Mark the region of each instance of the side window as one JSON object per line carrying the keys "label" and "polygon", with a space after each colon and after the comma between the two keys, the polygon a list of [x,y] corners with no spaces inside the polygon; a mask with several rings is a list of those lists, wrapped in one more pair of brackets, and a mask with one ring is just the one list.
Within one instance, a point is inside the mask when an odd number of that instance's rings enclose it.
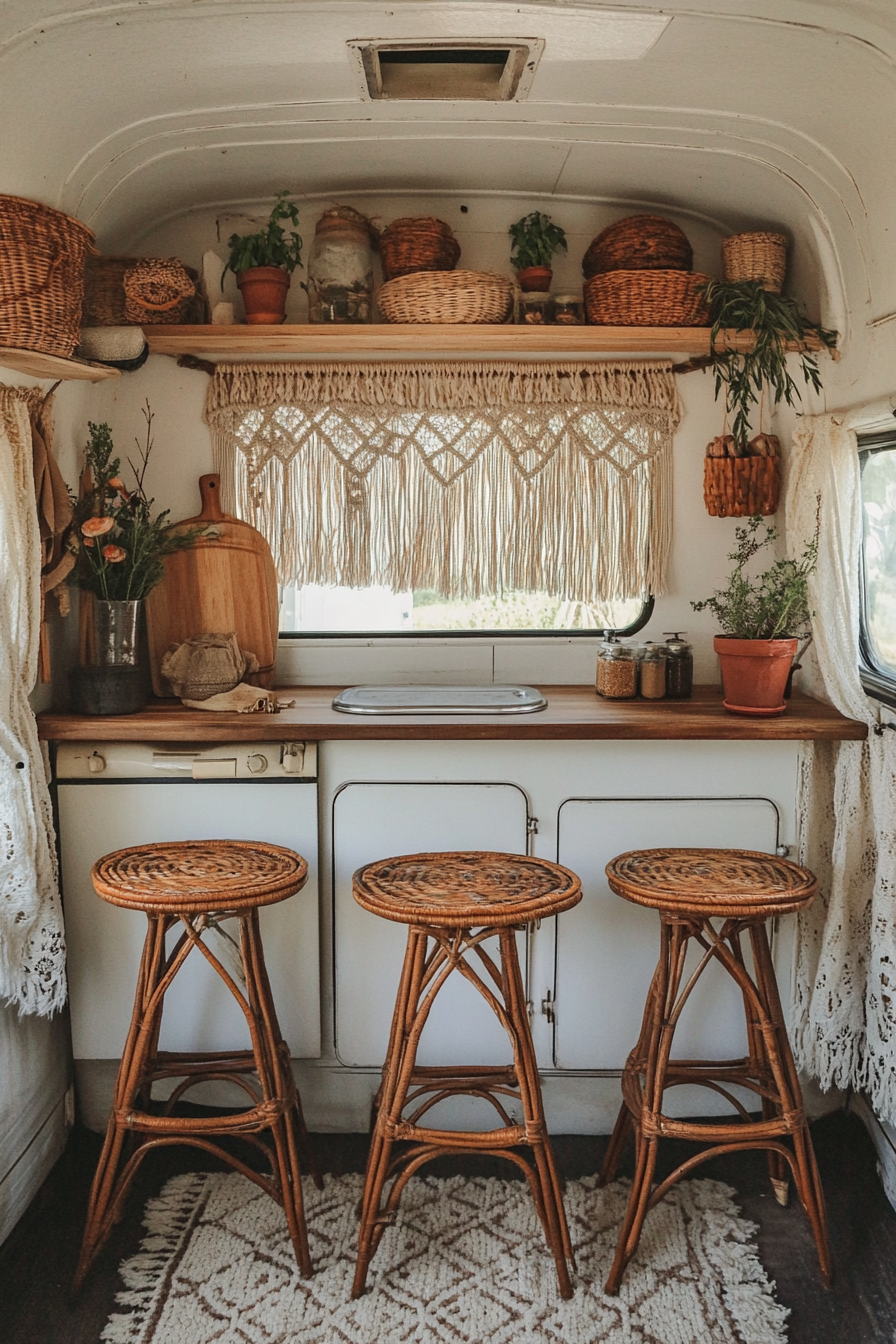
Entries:
{"label": "side window", "polygon": [[863,519],[863,540],[861,570],[861,587],[862,597],[860,642],[863,682],[870,693],[896,702],[896,432],[859,439]]}

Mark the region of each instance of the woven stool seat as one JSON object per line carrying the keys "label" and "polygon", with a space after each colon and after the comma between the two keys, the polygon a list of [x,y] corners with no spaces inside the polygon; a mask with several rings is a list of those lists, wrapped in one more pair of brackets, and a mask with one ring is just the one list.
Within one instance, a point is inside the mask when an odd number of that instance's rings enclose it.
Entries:
{"label": "woven stool seat", "polygon": [[[547,1131],[523,985],[517,955],[516,932],[525,925],[570,908],[582,898],[579,879],[567,869],[544,860],[494,852],[452,852],[403,856],[370,863],[354,874],[353,892],[360,906],[379,916],[408,925],[408,940],[380,1089],[374,1102],[371,1141],[362,1204],[359,1251],[352,1296],[363,1293],[369,1264],[388,1222],[392,1221],[407,1180],[426,1162],[451,1151],[489,1152],[514,1162],[526,1175],[556,1268],[562,1297],[573,1295],[568,1265],[574,1260],[556,1170]],[[420,1038],[436,995],[453,973],[459,973],[479,991],[506,1030],[513,1052],[513,1065],[418,1067],[415,1062]],[[497,1115],[498,1127],[484,1131],[445,1130],[424,1124],[424,1118],[439,1101],[455,1096],[472,1096],[490,1103]],[[491,957],[483,944],[497,938],[500,958]],[[514,1102],[523,1110],[521,1123],[510,1112]],[[396,1153],[396,1142],[408,1145]]]}
{"label": "woven stool seat", "polygon": [[[600,1183],[612,1180],[627,1138],[635,1136],[635,1175],[606,1292],[614,1295],[638,1243],[646,1212],[661,1200],[675,1182],[711,1156],[748,1148],[767,1149],[771,1182],[777,1201],[787,1204],[790,1174],[812,1228],[824,1282],[829,1285],[832,1274],[823,1197],[797,1075],[786,1030],[765,926],[766,918],[803,909],[812,900],[818,885],[812,873],[785,859],[756,851],[672,848],[626,852],[608,863],[606,870],[610,888],[625,899],[660,911],[661,955],[648,994],[639,1040],[627,1059],[622,1078],[623,1103],[605,1156]],[[748,1051],[746,1058],[725,1060],[680,1060],[672,1057],[673,1036],[682,1010],[698,978],[712,961],[720,965],[737,984],[744,1002]],[[671,1117],[662,1110],[666,1090],[688,1084],[706,1087],[730,1102],[735,1116],[702,1122]],[[681,1163],[669,1176],[653,1187],[659,1139],[672,1137],[710,1145]],[[755,1120],[736,1091],[744,1088],[761,1108],[761,1118]],[[690,942],[701,951],[695,972],[684,970]],[[753,969],[748,964],[742,937],[748,938]]]}
{"label": "woven stool seat", "polygon": [[[312,1272],[302,1201],[299,1148],[305,1149],[306,1163],[320,1186],[321,1179],[308,1149],[307,1133],[291,1068],[289,1050],[280,1033],[265,964],[257,910],[298,893],[307,880],[307,861],[289,849],[264,843],[216,840],[163,843],[120,850],[100,858],[91,871],[97,894],[113,904],[145,913],[148,922],[131,1025],[123,1050],[105,1142],[91,1192],[87,1221],[74,1286],[76,1291],[111,1232],[142,1160],[156,1145],[188,1143],[216,1155],[257,1184],[284,1208],[296,1259],[304,1275]],[[190,953],[202,956],[224,982],[244,1014],[252,1048],[222,1052],[171,1052],[158,1049],[165,995]],[[242,1110],[220,1115],[185,1117],[173,1114],[178,1101],[193,1087],[206,1081],[233,1082],[250,1104]],[[224,964],[204,936],[225,919],[238,920],[240,971]],[[271,1174],[260,1174],[215,1138],[240,1137],[265,1155]],[[164,1101],[151,1097],[154,1083],[179,1080]],[[172,947],[168,935],[172,929],[180,932]]]}

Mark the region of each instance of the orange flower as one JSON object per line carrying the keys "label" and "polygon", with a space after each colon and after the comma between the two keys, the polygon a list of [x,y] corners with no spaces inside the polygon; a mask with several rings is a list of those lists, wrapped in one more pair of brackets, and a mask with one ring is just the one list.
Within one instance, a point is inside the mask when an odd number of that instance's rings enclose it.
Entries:
{"label": "orange flower", "polygon": [[103,557],[110,563],[118,563],[126,559],[127,554],[124,549],[116,545],[110,544],[103,547]]}
{"label": "orange flower", "polygon": [[106,516],[88,518],[82,525],[81,528],[82,533],[88,537],[96,537],[108,533],[115,525],[115,519]]}
{"label": "orange flower", "polygon": [[94,548],[95,544],[94,540],[90,538],[84,538],[83,544],[87,547]]}
{"label": "orange flower", "polygon": [[122,480],[118,477],[109,478],[108,484],[111,488],[115,489],[123,500],[127,501],[130,497],[129,493],[126,489]]}

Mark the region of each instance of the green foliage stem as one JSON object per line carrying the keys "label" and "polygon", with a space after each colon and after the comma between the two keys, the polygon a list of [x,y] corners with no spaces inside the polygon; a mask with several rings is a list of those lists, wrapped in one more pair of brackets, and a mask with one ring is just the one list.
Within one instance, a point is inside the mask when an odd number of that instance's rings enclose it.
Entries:
{"label": "green foliage stem", "polygon": [[566,232],[559,226],[550,222],[550,216],[537,211],[529,214],[510,226],[509,233],[512,239],[511,264],[518,270],[534,266],[550,266],[555,251],[567,249]]}
{"label": "green foliage stem", "polygon": [[[301,257],[302,241],[297,231],[299,219],[297,206],[288,200],[289,193],[285,190],[278,194],[266,226],[250,235],[232,234],[228,240],[229,258],[222,276],[230,269],[235,274],[255,267],[270,266],[281,268],[291,273],[298,267],[302,267]],[[293,227],[288,237],[282,223],[288,219]]]}
{"label": "green foliage stem", "polygon": [[808,581],[817,566],[820,523],[818,518],[814,536],[806,544],[799,560],[779,559],[757,577],[750,580],[744,572],[745,567],[756,554],[777,541],[779,532],[766,524],[764,537],[758,534],[764,522],[761,514],[750,517],[746,526],[735,528],[737,545],[728,558],[736,562],[726,588],[716,591],[712,597],[690,604],[695,611],[711,610],[716,616],[723,634],[742,639],[764,639],[802,638],[810,634],[812,613],[809,605]]}

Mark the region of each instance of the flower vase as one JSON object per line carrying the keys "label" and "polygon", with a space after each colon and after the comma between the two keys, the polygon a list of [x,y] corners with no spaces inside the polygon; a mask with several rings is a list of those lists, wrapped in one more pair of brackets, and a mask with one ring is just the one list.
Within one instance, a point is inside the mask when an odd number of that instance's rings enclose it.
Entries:
{"label": "flower vase", "polygon": [[93,643],[93,665],[75,669],[70,675],[71,706],[75,712],[90,715],[117,715],[137,712],[146,705],[149,694],[148,670],[143,651],[143,601],[104,600],[94,597],[92,603]]}
{"label": "flower vase", "polygon": [[136,667],[139,661],[139,639],[144,601],[106,600],[93,597],[93,616],[95,663],[100,666],[125,665]]}

